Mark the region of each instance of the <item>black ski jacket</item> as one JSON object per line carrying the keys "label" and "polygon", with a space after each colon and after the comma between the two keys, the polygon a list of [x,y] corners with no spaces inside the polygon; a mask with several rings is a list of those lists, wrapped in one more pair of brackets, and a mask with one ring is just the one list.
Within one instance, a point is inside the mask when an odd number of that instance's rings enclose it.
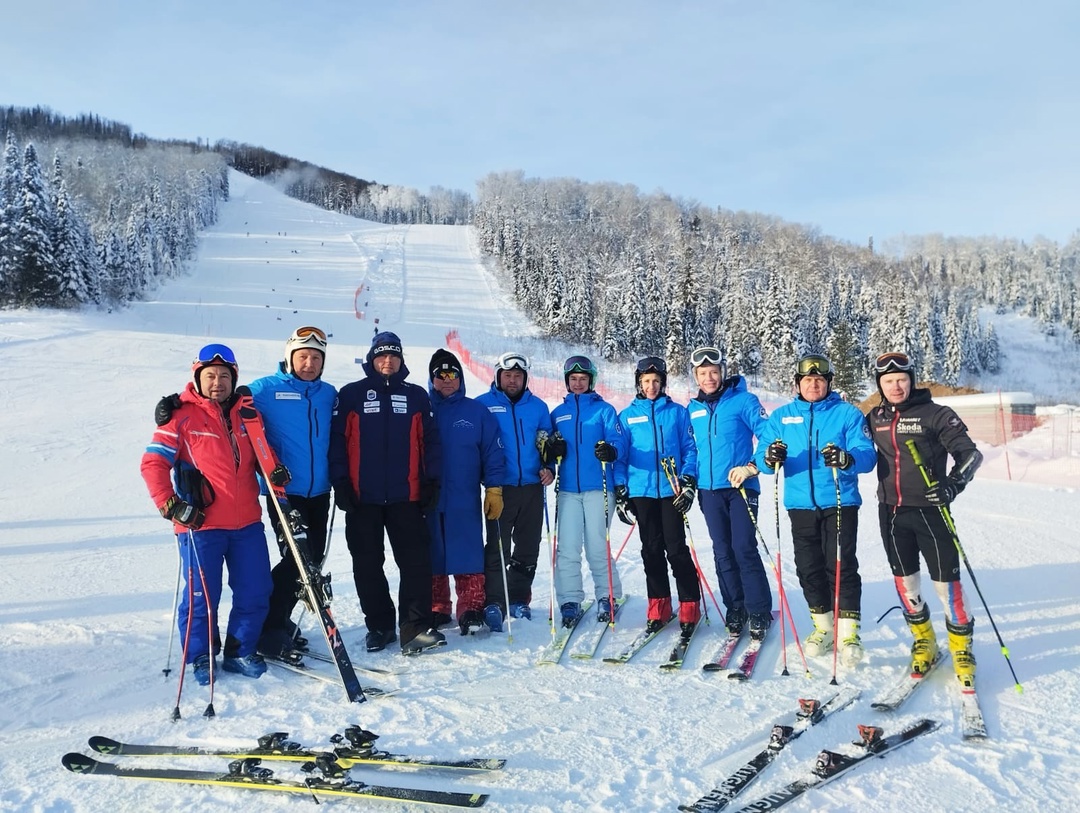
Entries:
{"label": "black ski jacket", "polygon": [[934,507],[925,497],[927,486],[906,445],[907,440],[914,440],[932,481],[945,478],[948,454],[960,465],[973,454],[980,454],[967,432],[967,427],[952,408],[932,402],[929,390],[915,388],[905,402],[894,406],[884,399],[866,417],[877,451],[878,500],[884,504],[894,506]]}

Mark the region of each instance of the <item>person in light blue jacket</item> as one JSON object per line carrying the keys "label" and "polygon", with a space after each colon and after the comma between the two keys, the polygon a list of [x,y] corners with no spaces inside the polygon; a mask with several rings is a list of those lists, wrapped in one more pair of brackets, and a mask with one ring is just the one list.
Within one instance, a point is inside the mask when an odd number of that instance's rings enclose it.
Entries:
{"label": "person in light blue jacket", "polygon": [[[862,658],[863,650],[858,633],[861,607],[861,586],[856,549],[860,496],[857,475],[875,470],[876,450],[862,413],[831,390],[832,372],[828,358],[812,353],[797,360],[795,380],[798,398],[773,412],[762,432],[755,460],[762,474],[771,474],[781,466],[784,474],[784,503],[790,518],[797,572],[815,627],[806,641],[805,653],[820,656],[832,650],[834,641],[839,639],[844,663],[852,667]],[[840,552],[840,580],[838,601],[834,594],[837,544]],[[839,616],[833,614],[838,602]]]}
{"label": "person in light blue jacket", "polygon": [[718,584],[725,607],[725,620],[729,634],[738,635],[747,627],[751,638],[763,639],[771,623],[772,599],[769,583],[758,548],[755,527],[760,489],[753,457],[755,437],[759,437],[768,417],[758,398],[748,391],[745,380],[739,375],[727,377],[723,355],[717,347],[696,348],[691,355],[691,368],[700,391],[688,406],[698,452],[700,509],[705,517],[712,541]]}
{"label": "person in light blue jacket", "polygon": [[621,580],[610,554],[608,530],[614,511],[614,477],[611,464],[626,453],[626,442],[615,409],[594,391],[598,371],[588,356],[574,355],[564,362],[564,376],[568,392],[563,402],[552,411],[552,436],[556,445],[561,438],[565,444],[565,451],[558,460],[557,497],[557,540],[555,574],[556,596],[564,625],[572,626],[581,615],[581,605],[585,598],[581,564],[583,548],[592,579],[592,592],[596,600],[598,622],[609,622],[622,594]]}
{"label": "person in light blue jacket", "polygon": [[503,353],[494,366],[494,380],[489,390],[475,399],[489,410],[499,423],[501,443],[507,460],[502,481],[491,485],[502,485],[503,509],[499,519],[488,520],[485,550],[485,586],[486,594],[485,623],[494,632],[500,632],[507,610],[516,618],[531,619],[532,586],[537,565],[544,518],[545,490],[554,480],[554,462],[545,463],[542,454],[550,434],[550,411],[542,399],[533,395],[528,388],[529,360],[519,352]]}
{"label": "person in light blue jacket", "polygon": [[638,523],[648,598],[647,629],[653,632],[663,627],[673,616],[668,563],[675,578],[679,601],[679,620],[683,635],[688,635],[701,617],[701,594],[696,567],[685,537],[685,515],[692,505],[696,494],[698,467],[696,446],[687,409],[666,396],[667,367],[663,359],[651,355],[637,362],[635,377],[638,397],[619,414],[619,420],[628,439],[628,453],[615,460],[616,506],[620,519],[627,524]]}
{"label": "person in light blue jacket", "polygon": [[[321,379],[327,343],[326,334],[317,327],[300,327],[286,341],[285,356],[276,373],[254,380],[250,386],[255,405],[263,417],[268,441],[282,463],[288,468],[292,478],[286,488],[290,505],[299,512],[307,528],[308,555],[318,564],[323,559],[327,542],[331,487],[328,459],[331,417],[337,394],[337,388]],[[277,658],[294,647],[296,630],[290,618],[301,591],[298,568],[285,542],[277,513],[268,494],[266,498],[269,519],[276,534],[282,558],[272,570],[273,590],[270,599],[270,607],[259,643],[259,652]]]}

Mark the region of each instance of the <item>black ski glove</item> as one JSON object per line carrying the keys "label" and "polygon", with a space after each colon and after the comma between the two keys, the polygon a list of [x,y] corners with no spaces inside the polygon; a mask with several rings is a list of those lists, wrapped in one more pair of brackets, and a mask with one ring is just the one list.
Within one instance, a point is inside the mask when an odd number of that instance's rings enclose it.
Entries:
{"label": "black ski glove", "polygon": [[335,505],[341,510],[346,513],[351,513],[359,509],[360,503],[358,498],[350,482],[345,481],[334,484],[334,497]]}
{"label": "black ski glove", "polygon": [[291,480],[291,474],[288,468],[283,464],[279,463],[270,473],[269,480],[272,485],[280,488],[286,486]]}
{"label": "black ski glove", "polygon": [[827,467],[845,470],[851,467],[854,463],[853,457],[843,449],[830,442],[822,451],[824,462]]}
{"label": "black ski glove", "polygon": [[432,480],[428,480],[421,484],[419,501],[422,511],[425,515],[432,513],[437,509],[440,493],[440,485],[438,481]]}
{"label": "black ski glove", "polygon": [[159,509],[162,516],[192,530],[198,530],[206,519],[203,511],[173,495]]}
{"label": "black ski glove", "polygon": [[567,444],[562,435],[557,432],[548,437],[540,451],[541,458],[542,462],[546,465],[554,464],[559,460],[566,457],[567,451]]}
{"label": "black ski glove", "polygon": [[619,485],[615,487],[615,493],[616,511],[621,521],[628,525],[633,525],[637,522],[636,513],[630,498],[627,486],[623,485]]}
{"label": "black ski glove", "polygon": [[697,486],[697,482],[695,477],[691,475],[683,475],[678,478],[680,486],[680,491],[673,499],[673,506],[681,513],[685,515],[692,507],[696,494]]}
{"label": "black ski glove", "polygon": [[926,500],[933,505],[940,507],[949,505],[958,495],[962,491],[964,486],[960,483],[949,478],[947,478],[936,483],[928,488],[925,493]]}
{"label": "black ski glove", "polygon": [[616,447],[609,444],[604,440],[600,440],[595,444],[594,451],[595,457],[603,463],[612,463],[616,460],[618,455]]}
{"label": "black ski glove", "polygon": [[781,440],[777,440],[768,446],[765,456],[765,462],[769,467],[774,469],[785,461],[787,456],[787,446]]}
{"label": "black ski glove", "polygon": [[182,406],[179,394],[175,393],[174,394],[163,396],[156,405],[154,411],[154,421],[157,426],[162,426],[169,422],[174,411]]}

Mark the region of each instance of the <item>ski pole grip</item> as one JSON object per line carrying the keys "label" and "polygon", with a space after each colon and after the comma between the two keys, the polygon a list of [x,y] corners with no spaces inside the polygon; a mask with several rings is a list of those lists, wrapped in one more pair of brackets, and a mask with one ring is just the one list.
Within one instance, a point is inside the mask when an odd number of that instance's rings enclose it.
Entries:
{"label": "ski pole grip", "polygon": [[931,479],[926,469],[922,457],[913,438],[905,441],[905,445],[908,449],[911,455],[913,460],[921,473],[925,482],[928,487],[936,484]]}

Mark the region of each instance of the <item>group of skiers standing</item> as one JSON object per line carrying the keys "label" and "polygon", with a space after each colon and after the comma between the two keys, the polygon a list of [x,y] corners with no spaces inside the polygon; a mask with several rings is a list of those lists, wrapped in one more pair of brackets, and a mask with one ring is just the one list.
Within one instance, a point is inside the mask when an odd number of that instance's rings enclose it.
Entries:
{"label": "group of skiers standing", "polygon": [[[611,621],[624,599],[608,531],[613,514],[638,527],[648,600],[646,624],[655,631],[676,616],[686,635],[700,620],[705,576],[687,540],[687,514],[697,497],[711,537],[716,575],[729,631],[763,638],[773,620],[771,591],[756,540],[759,475],[783,475],[798,577],[813,621],[806,654],[838,653],[849,666],[860,661],[861,584],[856,551],[859,505],[858,475],[878,468],[881,531],[898,593],[914,637],[912,670],[926,671],[938,654],[937,642],[920,586],[920,554],[944,606],[954,665],[960,680],[973,684],[972,625],[961,590],[958,552],[942,511],[973,477],[982,458],[955,412],[930,400],[929,390],[915,388],[914,367],[904,353],[884,353],[874,367],[882,402],[866,417],[832,390],[829,359],[813,353],[796,361],[795,400],[769,415],[716,347],[697,347],[690,357],[698,392],[686,408],[668,397],[666,363],[651,355],[636,363],[634,400],[620,414],[596,392],[597,368],[587,356],[573,355],[563,364],[567,396],[553,411],[528,389],[529,359],[507,352],[495,362],[491,389],[474,399],[466,396],[462,364],[452,352],[438,349],[429,362],[427,390],[409,382],[400,338],[391,332],[376,333],[363,365],[366,376],[337,390],[321,378],[328,337],[317,327],[301,327],[288,338],[279,371],[249,384],[275,458],[270,485],[284,490],[306,527],[307,554],[318,564],[325,557],[331,496],[344,514],[355,585],[367,626],[366,649],[374,652],[400,638],[403,654],[415,654],[447,643],[439,628],[456,620],[462,634],[502,630],[507,616],[531,619],[532,588],[548,512],[547,489],[555,483],[554,584],[559,621],[570,627],[580,619],[587,596],[580,563],[584,551],[599,621]],[[263,656],[282,657],[304,642],[290,617],[299,597],[299,574],[271,501],[277,498],[261,484],[282,557],[271,571],[261,520],[255,452],[239,415],[238,366],[230,348],[216,343],[201,349],[184,393],[164,397],[155,408],[156,432],[142,459],[142,473],[160,514],[174,523],[187,585],[177,613],[186,659],[200,683],[211,682],[213,658],[220,650],[223,669],[257,678],[266,670]],[[226,563],[233,600],[224,644],[219,640],[216,615]],[[384,537],[388,539],[400,576],[396,609],[384,571]],[[678,607],[673,606],[668,567],[675,579]],[[452,574],[457,602],[455,617],[449,579]],[[956,465],[943,476],[950,454]]]}

